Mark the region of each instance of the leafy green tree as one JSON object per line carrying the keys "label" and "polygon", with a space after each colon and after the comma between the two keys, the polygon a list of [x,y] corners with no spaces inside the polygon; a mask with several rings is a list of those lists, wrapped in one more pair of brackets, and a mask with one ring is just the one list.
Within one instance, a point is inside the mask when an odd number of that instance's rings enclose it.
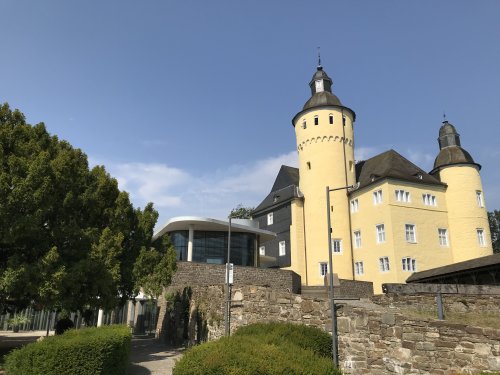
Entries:
{"label": "leafy green tree", "polygon": [[252,217],[252,213],[254,209],[254,207],[244,207],[241,203],[231,210],[230,216],[231,218],[242,219],[251,219]]}
{"label": "leafy green tree", "polygon": [[494,253],[500,253],[500,212],[499,210],[495,210],[492,212],[488,212],[488,216],[492,240],[492,244]]}
{"label": "leafy green tree", "polygon": [[[152,248],[152,233],[158,216],[151,203],[143,210],[133,207],[126,192],[121,192],[115,179],[110,176],[101,165],[89,169],[87,157],[81,150],[73,148],[69,143],[49,134],[42,123],[32,126],[27,124],[22,113],[4,104],[0,106],[0,308],[10,304],[19,308],[32,303],[47,309],[62,308],[70,310],[81,310],[85,307],[111,308],[134,295],[137,289],[137,281],[133,273],[135,263],[142,250]],[[156,250],[165,255],[168,249],[161,244],[156,244]],[[160,273],[160,282],[168,281],[164,274]],[[168,264],[169,269],[175,268],[175,257],[172,265]]]}

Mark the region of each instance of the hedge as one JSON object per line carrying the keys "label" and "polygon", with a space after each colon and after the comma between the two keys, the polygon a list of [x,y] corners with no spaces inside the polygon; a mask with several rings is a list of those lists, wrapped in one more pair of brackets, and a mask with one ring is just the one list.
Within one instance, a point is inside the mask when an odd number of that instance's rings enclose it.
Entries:
{"label": "hedge", "polygon": [[5,366],[6,374],[11,375],[92,375],[97,374],[122,375],[126,373],[129,360],[131,337],[130,331],[126,326],[116,325],[96,328],[88,328],[76,330],[69,330],[62,335],[49,337],[39,342],[29,344],[20,349],[15,350],[6,357]]}
{"label": "hedge", "polygon": [[330,375],[341,374],[340,370],[334,367],[325,337],[331,339],[328,334],[317,329],[298,325],[272,323],[253,325],[242,328],[233,336],[204,344],[191,348],[177,363],[173,371],[173,375],[280,375]]}
{"label": "hedge", "polygon": [[278,345],[283,340],[291,342],[305,349],[309,349],[319,356],[328,357],[332,355],[332,336],[326,332],[315,327],[288,323],[258,323],[242,327],[236,331],[235,335],[257,335],[267,343]]}

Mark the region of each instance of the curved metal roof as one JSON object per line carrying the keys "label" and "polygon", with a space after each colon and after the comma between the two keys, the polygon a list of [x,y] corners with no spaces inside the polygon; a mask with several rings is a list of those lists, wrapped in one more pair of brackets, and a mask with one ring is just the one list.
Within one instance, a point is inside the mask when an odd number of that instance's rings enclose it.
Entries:
{"label": "curved metal roof", "polygon": [[[228,230],[229,222],[224,220],[193,216],[182,216],[169,219],[153,236],[153,239],[157,239],[165,234],[173,231],[186,230],[192,225],[195,231],[219,231],[224,232]],[[257,228],[257,222],[252,220],[240,219],[231,219],[231,227],[232,231],[242,233],[250,233],[262,236],[261,237],[262,242],[273,240],[277,235],[273,232]]]}

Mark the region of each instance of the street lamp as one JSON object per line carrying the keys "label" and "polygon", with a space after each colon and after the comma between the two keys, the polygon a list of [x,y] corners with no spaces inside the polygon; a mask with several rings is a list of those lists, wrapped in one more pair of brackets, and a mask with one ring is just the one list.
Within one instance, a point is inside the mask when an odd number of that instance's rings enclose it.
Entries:
{"label": "street lamp", "polygon": [[360,185],[358,184],[330,189],[329,185],[326,188],[326,196],[328,231],[328,238],[329,260],[329,284],[330,304],[332,327],[332,355],[334,364],[338,367],[338,353],[337,320],[335,308],[334,296],[333,279],[333,269],[332,246],[332,233],[330,211],[330,192],[346,189],[355,189]]}
{"label": "street lamp", "polygon": [[228,228],[228,245],[227,250],[226,273],[226,282],[225,305],[225,336],[230,336],[230,300],[231,296],[230,291],[230,261],[231,239],[231,222],[232,216],[230,213],[229,217]]}

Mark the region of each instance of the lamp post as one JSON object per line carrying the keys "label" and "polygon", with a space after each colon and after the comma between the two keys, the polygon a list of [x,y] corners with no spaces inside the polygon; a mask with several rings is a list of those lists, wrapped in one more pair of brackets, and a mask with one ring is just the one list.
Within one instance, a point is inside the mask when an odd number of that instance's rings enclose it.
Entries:
{"label": "lamp post", "polygon": [[338,367],[338,352],[337,321],[334,298],[333,277],[333,268],[332,245],[332,233],[330,211],[330,192],[346,189],[352,189],[358,187],[355,185],[350,185],[342,187],[330,189],[329,185],[326,188],[326,199],[327,211],[328,233],[329,264],[329,284],[330,306],[332,326],[332,355],[334,364]]}
{"label": "lamp post", "polygon": [[227,250],[226,273],[226,279],[225,308],[225,335],[228,336],[230,335],[230,300],[231,296],[230,291],[230,282],[229,278],[230,268],[230,261],[231,239],[231,221],[232,217],[229,214],[228,231],[228,245]]}

